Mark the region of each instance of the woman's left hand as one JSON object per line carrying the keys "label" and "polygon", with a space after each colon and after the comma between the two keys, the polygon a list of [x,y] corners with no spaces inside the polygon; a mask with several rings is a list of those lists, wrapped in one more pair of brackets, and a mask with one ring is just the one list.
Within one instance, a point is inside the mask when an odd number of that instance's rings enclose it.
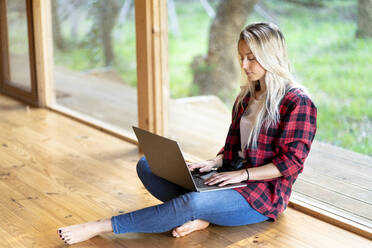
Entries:
{"label": "woman's left hand", "polygon": [[239,170],[227,172],[223,172],[215,174],[210,177],[203,182],[208,185],[213,185],[218,183],[218,186],[226,186],[224,185],[235,183],[239,183],[246,180],[247,178],[247,174],[245,170],[246,169],[242,170]]}

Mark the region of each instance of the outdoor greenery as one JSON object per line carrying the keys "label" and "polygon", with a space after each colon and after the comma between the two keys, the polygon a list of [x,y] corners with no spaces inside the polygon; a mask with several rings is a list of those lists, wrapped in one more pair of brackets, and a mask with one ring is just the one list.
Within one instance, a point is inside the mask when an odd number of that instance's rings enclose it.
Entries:
{"label": "outdoor greenery", "polygon": [[[356,26],[357,5],[356,1],[329,1],[327,6],[322,9],[303,7],[282,1],[263,1],[269,13],[276,19],[286,38],[289,52],[289,57],[298,81],[307,87],[318,109],[318,126],[316,139],[372,156],[372,86],[370,80],[372,76],[372,40],[355,38]],[[192,78],[190,68],[187,63],[192,59],[193,54],[201,54],[206,52],[208,27],[210,22],[203,9],[196,3],[186,8],[179,7],[178,12],[180,20],[182,35],[176,41],[170,36],[169,56],[171,87],[174,98],[190,94],[195,94],[191,84]],[[255,13],[246,22],[268,21]],[[195,32],[195,25],[199,26]],[[204,33],[206,37],[200,37]]]}
{"label": "outdoor greenery", "polygon": [[[262,0],[260,3],[268,16],[279,25],[286,38],[291,63],[297,80],[307,87],[318,109],[318,127],[316,139],[349,149],[354,151],[372,156],[372,86],[370,80],[372,76],[372,39],[360,39],[355,37],[357,26],[357,0],[336,1],[323,1],[324,7],[315,7],[303,6],[283,0]],[[207,53],[209,27],[212,20],[206,13],[199,1],[176,1],[177,15],[179,23],[179,35],[169,32],[169,65],[171,97],[176,98],[198,95],[198,87],[192,84],[193,78],[190,64],[194,56]],[[115,27],[113,33],[115,61],[114,69],[120,73],[124,81],[131,85],[136,87],[136,60],[134,15],[132,11],[124,23]],[[65,51],[55,50],[55,63],[76,70],[82,71],[103,67],[102,48],[97,47],[94,52],[84,46],[74,46]],[[269,21],[255,11],[246,22]],[[70,38],[68,32],[70,23],[64,21],[64,31],[66,41]],[[80,34],[79,40],[84,40],[84,34]],[[231,108],[232,99],[226,105]]]}
{"label": "outdoor greenery", "polygon": [[356,25],[356,1],[330,1],[328,8],[315,10],[300,8],[288,4],[281,7],[283,18],[280,18],[282,28],[287,40],[290,56],[295,69],[296,75],[300,82],[307,86],[318,108],[318,127],[316,139],[327,142],[361,153],[372,155],[372,89],[370,79],[372,75],[372,40],[355,39]]}

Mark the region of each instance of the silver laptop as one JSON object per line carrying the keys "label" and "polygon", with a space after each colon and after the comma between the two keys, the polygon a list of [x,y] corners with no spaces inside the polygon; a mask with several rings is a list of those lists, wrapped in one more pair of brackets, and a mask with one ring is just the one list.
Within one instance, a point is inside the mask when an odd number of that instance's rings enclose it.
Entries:
{"label": "silver laptop", "polygon": [[177,142],[167,138],[154,134],[150,132],[133,126],[133,129],[137,137],[140,146],[144,153],[151,170],[154,174],[191,191],[205,192],[206,191],[219,190],[246,186],[246,183],[238,183],[230,184],[220,187],[216,185],[208,185],[204,184],[204,180],[217,172],[215,170],[207,173],[190,172]]}

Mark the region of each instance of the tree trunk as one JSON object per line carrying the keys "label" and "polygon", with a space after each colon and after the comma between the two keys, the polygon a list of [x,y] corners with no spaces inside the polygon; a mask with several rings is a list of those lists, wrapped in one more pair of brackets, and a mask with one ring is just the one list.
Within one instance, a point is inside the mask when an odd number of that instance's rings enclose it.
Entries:
{"label": "tree trunk", "polygon": [[196,56],[192,64],[192,68],[194,72],[194,83],[198,85],[200,90],[200,94],[214,94],[226,100],[233,94],[237,86],[238,75],[240,71],[237,54],[237,45],[239,33],[244,28],[248,15],[252,12],[254,5],[260,0],[223,0],[218,7],[217,13],[210,28],[208,53],[206,57],[200,56]]}
{"label": "tree trunk", "polygon": [[101,32],[100,32],[102,44],[104,49],[105,65],[105,66],[109,66],[113,64],[115,59],[114,52],[113,53],[112,35],[112,31],[115,25],[120,9],[119,2],[116,0],[110,0],[108,1],[101,1],[101,21],[100,19]]}
{"label": "tree trunk", "polygon": [[358,0],[358,29],[356,35],[358,37],[372,37],[372,0]]}
{"label": "tree trunk", "polygon": [[51,1],[52,13],[53,31],[52,30],[54,43],[59,50],[65,50],[66,48],[66,44],[64,40],[61,32],[61,28],[60,19],[58,11],[58,1]]}

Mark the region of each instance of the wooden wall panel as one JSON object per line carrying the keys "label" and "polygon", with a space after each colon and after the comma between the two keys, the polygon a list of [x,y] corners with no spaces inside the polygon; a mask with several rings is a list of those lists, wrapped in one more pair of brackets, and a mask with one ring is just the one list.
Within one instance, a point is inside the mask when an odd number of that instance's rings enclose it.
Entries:
{"label": "wooden wall panel", "polygon": [[4,87],[4,83],[10,81],[10,77],[9,58],[9,49],[8,51],[9,45],[8,37],[7,24],[7,16],[6,5],[6,1],[1,0],[0,3],[0,90]]}
{"label": "wooden wall panel", "polygon": [[43,0],[32,0],[33,18],[34,31],[35,47],[35,59],[37,80],[38,100],[38,106],[42,107],[46,107],[54,104],[55,97],[54,96],[55,93],[53,81],[53,39],[52,33],[51,2]]}
{"label": "wooden wall panel", "polygon": [[137,72],[138,98],[138,119],[139,127],[161,135],[165,135],[166,110],[168,95],[167,57],[167,14],[166,0],[156,0],[152,1],[140,0],[135,0],[136,29]]}

